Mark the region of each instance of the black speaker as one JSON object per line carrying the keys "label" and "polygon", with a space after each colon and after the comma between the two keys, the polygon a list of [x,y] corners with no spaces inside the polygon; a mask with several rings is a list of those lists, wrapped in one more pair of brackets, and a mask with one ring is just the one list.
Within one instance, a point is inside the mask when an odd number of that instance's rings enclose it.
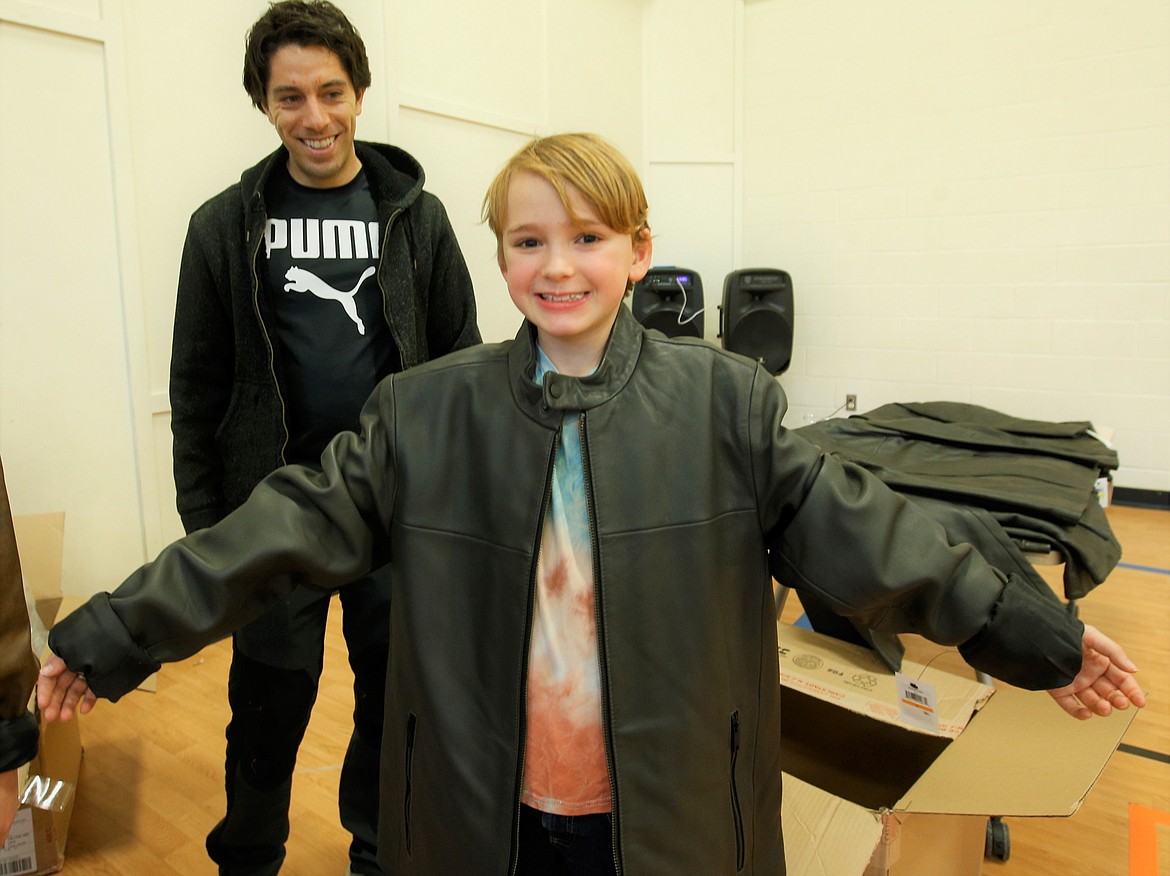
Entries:
{"label": "black speaker", "polygon": [[634,285],[631,304],[634,317],[646,328],[658,330],[669,337],[703,337],[703,295],[701,278],[697,273],[688,269],[674,266],[650,267],[645,276]]}
{"label": "black speaker", "polygon": [[794,329],[794,310],[792,282],[788,272],[776,269],[743,269],[729,273],[725,279],[720,317],[720,334],[723,348],[758,360],[772,375],[780,374],[788,368],[791,359]]}

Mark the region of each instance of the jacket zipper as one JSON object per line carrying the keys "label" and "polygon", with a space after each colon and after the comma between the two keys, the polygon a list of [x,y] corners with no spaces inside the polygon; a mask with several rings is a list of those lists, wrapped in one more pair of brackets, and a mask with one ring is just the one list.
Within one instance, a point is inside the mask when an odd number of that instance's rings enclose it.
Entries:
{"label": "jacket zipper", "polygon": [[739,736],[740,730],[740,715],[738,709],[731,715],[731,777],[730,786],[732,813],[735,828],[737,856],[737,872],[743,871],[745,863],[745,844],[743,818],[737,787],[736,772],[737,761],[740,744]]}
{"label": "jacket zipper", "polygon": [[520,798],[523,786],[526,743],[528,664],[530,655],[537,577],[543,545],[543,530],[545,517],[551,500],[552,482],[556,454],[562,432],[558,426],[548,458],[544,490],[538,515],[532,566],[530,571],[526,621],[524,634],[525,640],[521,670],[519,708],[519,723],[520,731],[517,781],[514,796],[514,816],[513,855],[509,870],[510,876],[515,876],[519,862]]}
{"label": "jacket zipper", "polygon": [[[268,361],[269,371],[280,407],[280,416],[282,431],[282,437],[278,452],[279,465],[286,464],[286,454],[289,438],[289,430],[287,420],[287,408],[276,372],[274,345],[263,317],[259,299],[260,293],[260,284],[257,266],[257,261],[265,230],[263,225],[253,245],[251,260],[252,288],[253,307],[268,351]],[[264,218],[266,224],[266,212]]]}
{"label": "jacket zipper", "polygon": [[412,855],[412,832],[411,815],[412,793],[412,775],[413,757],[417,725],[417,717],[413,712],[408,714],[406,736],[404,775],[404,825],[406,850],[408,855]]}
{"label": "jacket zipper", "polygon": [[610,788],[611,806],[611,846],[616,876],[622,876],[623,868],[620,860],[618,836],[618,802],[616,786],[616,763],[613,750],[612,718],[608,690],[608,678],[604,654],[605,638],[602,620],[602,592],[600,570],[600,554],[598,540],[596,536],[597,525],[586,431],[586,411],[581,411],[578,426],[582,453],[582,459],[593,571],[593,583],[595,594],[595,625],[597,636],[599,673],[602,713],[602,725],[605,743],[605,751]]}

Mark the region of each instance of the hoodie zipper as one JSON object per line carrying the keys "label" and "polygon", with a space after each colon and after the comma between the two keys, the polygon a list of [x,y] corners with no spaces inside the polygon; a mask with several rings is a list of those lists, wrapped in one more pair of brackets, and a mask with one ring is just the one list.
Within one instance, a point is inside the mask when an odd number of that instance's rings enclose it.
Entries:
{"label": "hoodie zipper", "polygon": [[[289,440],[289,431],[287,419],[287,407],[276,372],[274,344],[262,314],[259,300],[260,292],[260,283],[257,262],[264,237],[263,228],[254,241],[251,256],[252,297],[253,307],[268,351],[268,369],[280,407],[280,419],[283,432],[278,454],[280,465],[287,464],[286,454]],[[390,233],[398,216],[404,211],[400,206],[388,218],[382,237],[381,246],[377,258],[377,267],[375,275],[381,295],[383,306],[383,317],[389,325],[401,361],[402,353],[402,344],[396,334],[397,325],[391,316],[391,309],[386,290],[383,286],[379,270],[382,264],[382,255],[388,244]],[[404,361],[401,366],[407,367]]]}
{"label": "hoodie zipper", "polygon": [[[286,454],[289,438],[289,430],[287,420],[287,407],[276,372],[274,345],[260,307],[260,282],[257,264],[260,249],[264,238],[265,228],[262,227],[253,244],[251,259],[252,295],[254,311],[268,351],[268,368],[280,409],[280,417],[282,436],[278,451],[278,463],[282,465],[286,464]],[[263,221],[267,222],[266,212]]]}

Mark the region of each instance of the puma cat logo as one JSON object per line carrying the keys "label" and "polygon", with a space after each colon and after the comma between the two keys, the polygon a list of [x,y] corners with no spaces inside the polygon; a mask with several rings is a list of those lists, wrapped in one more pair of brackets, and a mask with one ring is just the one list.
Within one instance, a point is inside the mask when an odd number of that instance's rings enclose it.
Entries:
{"label": "puma cat logo", "polygon": [[323,300],[336,300],[341,304],[346,314],[356,325],[360,334],[365,335],[365,326],[358,314],[354,297],[364,281],[375,273],[375,266],[370,266],[364,271],[352,290],[345,292],[337,290],[312,273],[296,266],[291,266],[284,277],[290,282],[285,284],[284,291],[309,292]]}

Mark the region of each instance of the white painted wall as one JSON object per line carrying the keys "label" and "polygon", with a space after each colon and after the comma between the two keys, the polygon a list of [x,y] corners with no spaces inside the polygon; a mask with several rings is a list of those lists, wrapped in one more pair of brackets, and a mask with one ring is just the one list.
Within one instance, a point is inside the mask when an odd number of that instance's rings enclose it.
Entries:
{"label": "white painted wall", "polygon": [[862,411],[892,401],[943,399],[966,401],[1041,420],[1086,420],[1114,429],[1121,462],[1116,484],[1145,489],[1170,490],[1170,5],[1163,0],[1132,0],[1116,4],[1054,0],[955,2],[891,0],[871,5],[842,0],[757,0],[745,6],[743,66],[743,262],[779,266],[792,273],[796,294],[796,349],[792,369],[780,379],[791,398],[790,426],[837,409],[847,392],[858,393]]}
{"label": "white painted wall", "polygon": [[143,557],[144,543],[126,326],[134,317],[124,310],[116,224],[117,183],[110,154],[112,105],[105,87],[105,52],[101,29],[88,24],[81,12],[57,9],[52,16],[58,31],[40,29],[0,16],[0,79],[10,84],[10,109],[0,120],[0,407],[0,440],[8,491],[17,514],[65,510],[69,529],[65,574],[75,581],[121,579],[132,560]]}
{"label": "white painted wall", "polygon": [[644,54],[646,158],[644,180],[650,205],[650,221],[654,239],[654,265],[688,267],[702,278],[704,298],[703,335],[717,343],[723,277],[739,263],[739,230],[741,207],[739,195],[738,79],[741,0],[652,0],[647,7]]}

